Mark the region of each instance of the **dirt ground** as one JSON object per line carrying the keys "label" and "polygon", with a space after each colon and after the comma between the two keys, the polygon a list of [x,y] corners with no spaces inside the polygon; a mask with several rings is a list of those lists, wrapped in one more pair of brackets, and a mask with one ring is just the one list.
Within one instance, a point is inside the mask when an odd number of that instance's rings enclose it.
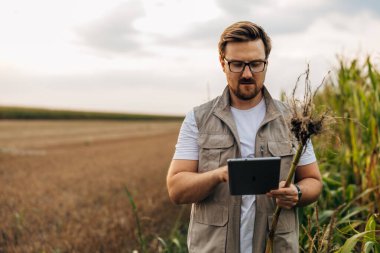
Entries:
{"label": "dirt ground", "polygon": [[0,253],[7,252],[130,252],[136,247],[136,228],[131,206],[125,191],[126,185],[133,194],[142,223],[144,234],[151,236],[165,236],[173,226],[181,208],[170,203],[167,194],[165,179],[167,171],[173,152],[181,122],[64,121],[4,121],[0,122]]}

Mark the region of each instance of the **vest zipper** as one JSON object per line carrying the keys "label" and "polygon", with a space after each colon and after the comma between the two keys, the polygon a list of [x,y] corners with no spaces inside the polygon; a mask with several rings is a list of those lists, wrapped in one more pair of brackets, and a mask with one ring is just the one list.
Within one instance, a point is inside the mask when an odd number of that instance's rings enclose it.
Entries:
{"label": "vest zipper", "polygon": [[262,158],[264,155],[264,147],[262,144],[260,147],[261,155]]}

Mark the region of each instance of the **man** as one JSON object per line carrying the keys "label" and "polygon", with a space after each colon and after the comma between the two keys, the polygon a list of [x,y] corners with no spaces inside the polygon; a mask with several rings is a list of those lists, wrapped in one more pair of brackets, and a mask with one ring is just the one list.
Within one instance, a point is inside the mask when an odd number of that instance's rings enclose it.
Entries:
{"label": "man", "polygon": [[[188,236],[188,244],[189,252],[226,252],[259,253],[264,252],[266,240],[276,204],[284,208],[280,216],[274,243],[274,252],[298,252],[298,218],[295,206],[303,206],[313,202],[318,198],[322,188],[321,177],[311,143],[303,154],[296,170],[295,183],[286,188],[283,187],[294,153],[294,148],[297,144],[293,139],[285,121],[288,112],[286,107],[280,102],[272,99],[264,85],[271,45],[271,40],[261,27],[253,23],[244,21],[233,24],[222,33],[219,44],[220,63],[227,80],[227,86],[222,95],[209,102],[194,108],[186,117],[181,128],[175,153],[168,172],[167,185],[170,198],[176,204],[192,203],[191,215]],[[281,156],[280,188],[263,195],[230,196],[228,186],[227,159],[238,157],[264,157],[267,156]]]}

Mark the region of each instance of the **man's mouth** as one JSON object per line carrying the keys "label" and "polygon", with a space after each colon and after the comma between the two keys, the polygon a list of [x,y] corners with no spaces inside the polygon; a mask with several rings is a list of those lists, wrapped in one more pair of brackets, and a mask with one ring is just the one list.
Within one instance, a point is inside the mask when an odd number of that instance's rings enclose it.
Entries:
{"label": "man's mouth", "polygon": [[244,85],[253,85],[256,83],[254,82],[239,82],[239,84]]}

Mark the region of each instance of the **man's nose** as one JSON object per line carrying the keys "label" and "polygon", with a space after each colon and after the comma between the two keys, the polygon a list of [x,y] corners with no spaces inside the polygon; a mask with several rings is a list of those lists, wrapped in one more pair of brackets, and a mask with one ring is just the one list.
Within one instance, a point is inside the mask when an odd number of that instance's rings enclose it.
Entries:
{"label": "man's nose", "polygon": [[251,71],[248,65],[245,65],[242,73],[242,77],[247,78],[251,78],[253,76]]}

